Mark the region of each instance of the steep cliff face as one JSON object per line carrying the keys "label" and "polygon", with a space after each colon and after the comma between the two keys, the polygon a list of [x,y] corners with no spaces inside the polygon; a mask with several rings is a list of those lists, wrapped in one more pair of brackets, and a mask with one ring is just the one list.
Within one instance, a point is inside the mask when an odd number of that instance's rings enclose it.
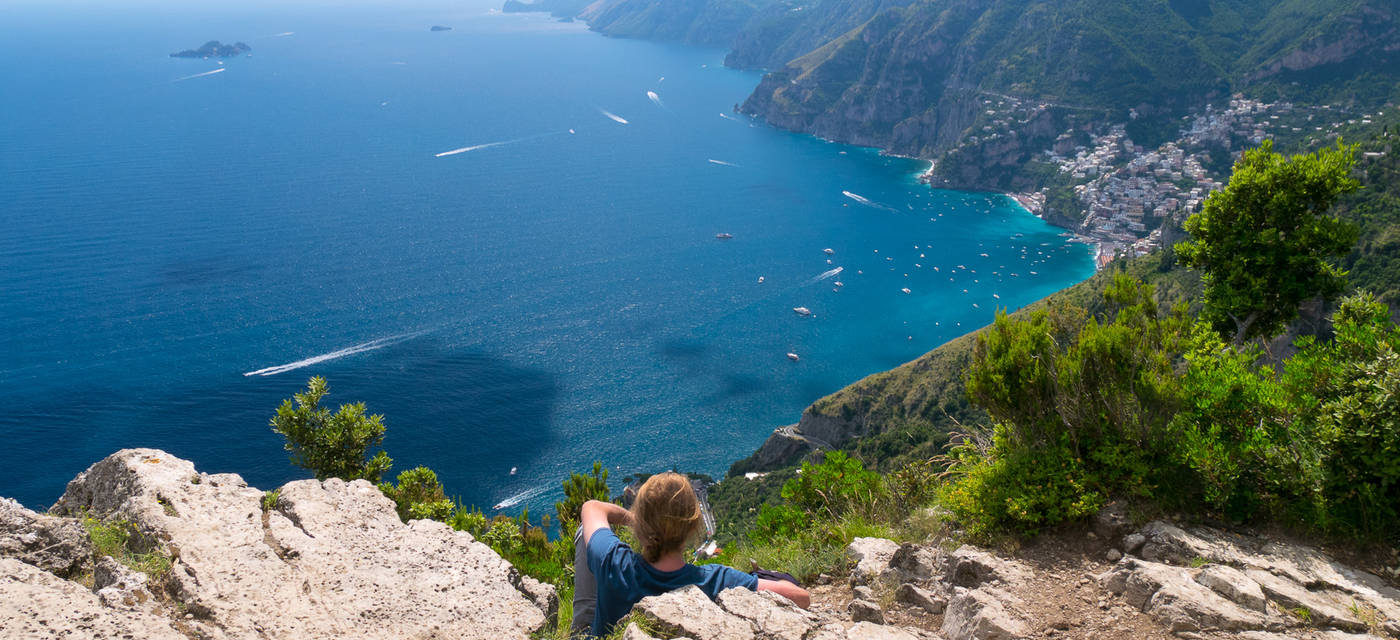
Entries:
{"label": "steep cliff face", "polygon": [[701,46],[729,48],[739,33],[763,10],[775,4],[774,0],[602,0],[591,5],[580,13],[593,29],[610,36],[654,39],[680,42]]}
{"label": "steep cliff face", "polygon": [[736,36],[732,49],[725,62],[727,66],[742,68],[780,69],[789,62],[858,27],[886,9],[910,6],[916,0],[819,0],[806,3],[783,3],[768,7],[751,21],[747,27]]}
{"label": "steep cliff face", "polygon": [[[1178,0],[1174,2],[1085,0],[926,0],[903,7],[884,7],[865,22],[769,75],[742,108],[781,127],[846,142],[884,147],[896,152],[934,158],[971,136],[986,100],[1015,99],[1064,115],[1077,113],[1096,122],[1126,122],[1130,115],[1165,120],[1259,82],[1344,87],[1356,77],[1400,77],[1395,8],[1377,0],[1342,3]],[[1027,119],[1010,127],[1020,140],[1005,140],[982,150],[999,157],[994,162],[1043,150],[1026,144],[1040,135],[1031,129],[1047,121]],[[985,186],[986,179],[970,178],[964,185]],[[1372,88],[1385,81],[1371,79]]]}

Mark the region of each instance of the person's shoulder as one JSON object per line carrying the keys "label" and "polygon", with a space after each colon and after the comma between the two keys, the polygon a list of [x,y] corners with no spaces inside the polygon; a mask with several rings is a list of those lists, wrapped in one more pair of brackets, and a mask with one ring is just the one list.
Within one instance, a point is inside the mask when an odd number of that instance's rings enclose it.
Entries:
{"label": "person's shoulder", "polygon": [[628,544],[620,539],[611,529],[603,528],[596,531],[588,542],[588,553],[592,562],[595,557],[598,562],[621,568],[635,564],[635,553]]}

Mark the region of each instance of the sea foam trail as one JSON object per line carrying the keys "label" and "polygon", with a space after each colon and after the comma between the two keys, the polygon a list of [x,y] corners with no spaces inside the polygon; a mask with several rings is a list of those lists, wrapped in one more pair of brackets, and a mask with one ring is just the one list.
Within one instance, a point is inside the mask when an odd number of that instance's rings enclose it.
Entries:
{"label": "sea foam trail", "polygon": [[603,109],[599,109],[600,113],[610,119],[616,122],[624,125],[629,124],[629,121],[624,118],[613,113]]}
{"label": "sea foam trail", "polygon": [[374,340],[290,363],[265,368],[244,373],[244,377],[259,376],[271,376],[360,353],[376,350],[402,342],[421,335],[426,332],[414,332]]}
{"label": "sea foam trail", "polygon": [[715,159],[709,159],[708,162],[713,164],[731,167],[739,167],[740,165],[733,163]]}
{"label": "sea foam trail", "polygon": [[805,283],[804,284],[810,285],[836,276],[844,271],[844,267],[837,267],[835,268],[824,272],[812,278]]}
{"label": "sea foam trail", "polygon": [[861,204],[872,207],[891,211],[895,210],[891,207],[880,204],[870,200],[858,194],[848,191],[843,190],[841,194]]}
{"label": "sea foam trail", "polygon": [[547,484],[532,488],[509,497],[497,503],[493,508],[497,510],[509,508],[517,505],[528,499],[535,497],[542,494],[554,486],[550,484]]}
{"label": "sea foam trail", "polygon": [[[557,135],[561,135],[565,132],[550,132],[510,140],[484,143],[460,148],[435,154],[434,157],[442,157],[455,155],[488,148],[518,143],[545,137]],[[568,133],[573,133],[573,130],[569,130]]]}
{"label": "sea foam trail", "polygon": [[520,140],[511,140],[507,141],[503,141],[480,144],[456,149],[435,154],[435,157],[442,157],[455,155],[472,151],[499,146],[510,144]]}
{"label": "sea foam trail", "polygon": [[734,121],[739,121],[739,119],[729,114],[728,114],[722,112],[718,115],[722,118]]}
{"label": "sea foam trail", "polygon": [[649,90],[645,92],[648,98],[648,99],[652,101],[656,106],[664,108],[664,104],[658,94],[654,91]]}
{"label": "sea foam trail", "polygon": [[196,78],[217,74],[225,71],[227,68],[220,68],[214,70],[182,77],[174,80],[171,82],[179,82]]}

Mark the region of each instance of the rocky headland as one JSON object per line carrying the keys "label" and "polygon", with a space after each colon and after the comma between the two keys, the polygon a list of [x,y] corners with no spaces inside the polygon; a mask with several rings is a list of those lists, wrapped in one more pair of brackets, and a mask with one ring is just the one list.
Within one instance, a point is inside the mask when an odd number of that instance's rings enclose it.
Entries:
{"label": "rocky headland", "polygon": [[192,49],[171,53],[169,57],[188,58],[234,57],[251,51],[251,47],[243,42],[237,42],[226,45],[216,40],[207,42],[197,49]]}
{"label": "rocky headland", "polygon": [[[98,462],[74,479],[48,513],[35,513],[10,500],[0,500],[0,630],[15,638],[528,638],[552,625],[559,604],[554,589],[521,574],[483,543],[432,520],[399,521],[392,502],[367,482],[296,480],[268,493],[249,486],[237,475],[200,473],[191,463],[155,449],[126,449]],[[821,577],[809,611],[770,594],[731,589],[712,602],[694,587],[642,600],[631,615],[623,638],[715,640],[986,640],[1020,638],[1237,638],[1244,640],[1400,638],[1400,592],[1387,578],[1355,568],[1314,547],[1274,537],[1160,520],[1135,527],[1121,510],[1109,508],[1083,528],[1042,537],[1010,555],[931,538],[921,545],[858,537],[848,548],[844,571]],[[113,530],[122,532],[117,548],[110,545]]]}

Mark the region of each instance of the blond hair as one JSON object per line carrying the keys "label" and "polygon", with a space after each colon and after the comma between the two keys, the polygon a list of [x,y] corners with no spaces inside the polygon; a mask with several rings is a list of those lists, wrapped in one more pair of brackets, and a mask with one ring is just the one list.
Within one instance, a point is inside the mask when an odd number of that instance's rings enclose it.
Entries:
{"label": "blond hair", "polygon": [[657,562],[663,555],[686,548],[691,539],[697,534],[702,524],[702,515],[700,503],[688,479],[677,473],[667,472],[652,476],[640,488],[631,509],[634,521],[633,529],[640,545],[643,557],[649,562]]}

